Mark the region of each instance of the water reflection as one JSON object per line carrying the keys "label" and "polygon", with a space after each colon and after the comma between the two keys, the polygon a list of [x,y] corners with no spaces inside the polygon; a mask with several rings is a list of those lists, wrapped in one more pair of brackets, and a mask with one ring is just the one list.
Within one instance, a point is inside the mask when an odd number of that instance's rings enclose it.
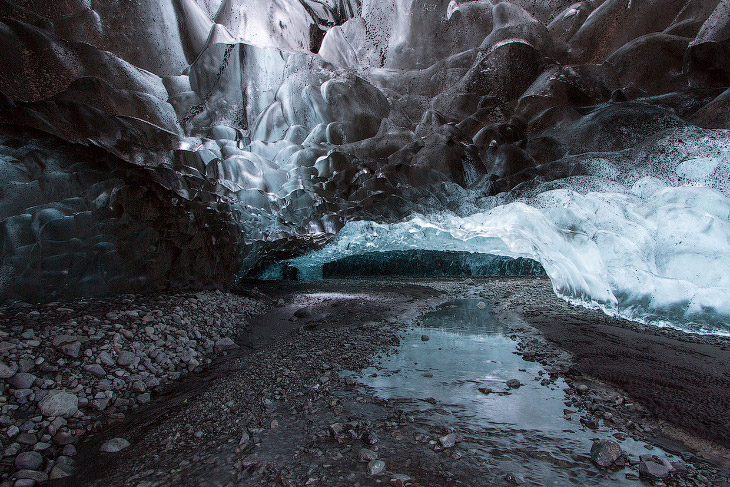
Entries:
{"label": "water reflection", "polygon": [[[468,448],[472,453],[499,462],[499,467],[511,472],[518,472],[529,482],[541,485],[637,485],[636,481],[625,478],[627,474],[635,474],[637,470],[625,469],[614,473],[598,471],[590,462],[588,456],[593,439],[610,437],[617,432],[604,426],[596,430],[587,429],[580,423],[578,414],[567,414],[563,388],[568,387],[562,379],[548,386],[540,384],[542,368],[539,364],[525,361],[516,353],[516,344],[508,335],[508,328],[492,316],[484,302],[477,300],[461,300],[448,303],[436,311],[425,316],[422,325],[405,332],[398,352],[382,359],[377,366],[363,371],[360,382],[372,388],[379,397],[400,400],[424,421],[454,430],[464,438],[463,448]],[[629,438],[619,441],[624,451],[635,457],[648,452],[643,445]],[[506,382],[517,379],[522,385],[511,389]],[[656,448],[650,453],[666,455]]]}

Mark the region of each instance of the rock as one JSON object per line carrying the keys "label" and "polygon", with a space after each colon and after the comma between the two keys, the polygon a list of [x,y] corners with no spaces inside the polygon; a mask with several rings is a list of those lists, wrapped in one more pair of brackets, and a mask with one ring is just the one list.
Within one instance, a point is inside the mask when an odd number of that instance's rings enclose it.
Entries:
{"label": "rock", "polygon": [[134,365],[140,361],[133,352],[124,350],[118,352],[116,364],[122,367],[126,367]]}
{"label": "rock", "polygon": [[367,464],[367,469],[368,475],[372,476],[376,476],[381,474],[385,471],[386,465],[384,461],[380,460],[372,460]]}
{"label": "rock", "polygon": [[36,435],[32,433],[20,433],[16,439],[17,442],[21,444],[28,445],[34,445],[38,440],[37,435]]}
{"label": "rock", "polygon": [[70,445],[65,445],[63,449],[63,455],[71,457],[71,456],[75,456],[77,452],[77,450],[74,445],[68,444]]}
{"label": "rock", "polygon": [[421,340],[424,342],[431,340],[429,336],[424,334],[424,335],[421,336]]}
{"label": "rock", "polygon": [[225,337],[215,342],[215,348],[216,352],[220,352],[240,348],[230,337]]}
{"label": "rock", "polygon": [[47,417],[56,416],[67,418],[73,416],[78,410],[78,398],[73,394],[58,390],[50,392],[44,399],[39,402],[38,406],[42,414]]}
{"label": "rock", "polygon": [[7,436],[11,438],[14,437],[19,434],[20,431],[18,427],[14,425],[11,425],[7,430],[6,432]]}
{"label": "rock", "polygon": [[17,365],[11,362],[9,365],[2,361],[0,361],[0,379],[8,379],[15,375],[18,369]]}
{"label": "rock", "polygon": [[15,472],[16,478],[21,479],[29,479],[33,480],[38,483],[43,483],[48,481],[48,475],[44,472],[33,470],[20,470]]}
{"label": "rock", "polygon": [[524,480],[517,475],[513,473],[509,473],[505,475],[504,480],[509,484],[516,485],[520,485],[524,484]]}
{"label": "rock", "polygon": [[73,341],[75,342],[61,344],[58,348],[64,354],[73,358],[78,358],[80,354],[81,348],[81,343],[78,341]]}
{"label": "rock", "polygon": [[299,308],[301,309],[297,309],[294,313],[294,317],[301,319],[301,318],[305,318],[311,316],[312,312],[309,308]]}
{"label": "rock", "polygon": [[652,460],[642,460],[639,465],[639,473],[640,477],[655,480],[663,479],[668,477],[670,473],[670,468],[666,465],[655,460],[651,459]]}
{"label": "rock", "polygon": [[342,423],[332,423],[334,424],[330,424],[329,428],[331,435],[335,438],[340,438],[343,436],[344,432],[344,427]]}
{"label": "rock", "polygon": [[19,372],[12,376],[7,381],[10,385],[16,389],[27,389],[31,388],[36,379],[35,375],[25,372]]}
{"label": "rock", "polygon": [[367,445],[374,445],[379,442],[377,435],[376,436],[374,432],[367,431],[362,435],[361,440],[362,442]]}
{"label": "rock", "polygon": [[439,438],[439,443],[441,447],[446,449],[454,447],[456,443],[457,439],[457,435],[454,433],[450,433],[446,435]]}
{"label": "rock", "polygon": [[517,379],[511,379],[506,382],[507,387],[511,389],[518,389],[522,385],[520,381]]}
{"label": "rock", "polygon": [[487,306],[485,302],[481,301],[477,303],[477,308],[481,310],[485,309]]}
{"label": "rock", "polygon": [[390,484],[396,487],[403,487],[407,485],[411,481],[411,477],[405,474],[391,474]]}
{"label": "rock", "polygon": [[623,453],[618,443],[612,440],[598,440],[594,442],[590,452],[593,463],[600,468],[608,468],[614,466],[619,458],[622,457]]}
{"label": "rock", "polygon": [[71,476],[73,469],[70,465],[63,464],[59,463],[54,466],[50,472],[49,477],[50,480],[53,480],[65,478]]}
{"label": "rock", "polygon": [[103,443],[100,449],[101,452],[110,453],[116,453],[130,446],[130,443],[126,439],[122,438],[113,438]]}
{"label": "rock", "polygon": [[62,431],[57,433],[52,437],[52,441],[56,444],[62,446],[70,444],[74,442],[74,437],[70,432]]}
{"label": "rock", "polygon": [[377,453],[369,449],[363,448],[358,450],[358,454],[357,454],[359,462],[369,462],[377,459],[378,457]]}
{"label": "rock", "polygon": [[57,348],[64,344],[71,343],[75,341],[78,341],[78,337],[73,335],[69,335],[61,334],[63,335],[58,335],[53,338],[52,342],[53,346]]}
{"label": "rock", "polygon": [[105,377],[106,376],[106,372],[103,368],[103,367],[97,364],[93,364],[89,365],[86,365],[83,367],[84,371],[96,377],[101,378]]}
{"label": "rock", "polygon": [[589,390],[588,386],[584,384],[581,384],[576,387],[577,392],[581,393],[581,394],[585,393]]}
{"label": "rock", "polygon": [[35,451],[21,452],[15,459],[15,465],[16,469],[21,470],[39,470],[43,464],[43,458],[41,454]]}
{"label": "rock", "polygon": [[37,483],[35,480],[31,479],[19,479],[14,482],[13,487],[34,487]]}
{"label": "rock", "polygon": [[99,354],[98,358],[100,363],[104,366],[112,367],[116,365],[116,363],[109,353],[105,351],[103,351]]}

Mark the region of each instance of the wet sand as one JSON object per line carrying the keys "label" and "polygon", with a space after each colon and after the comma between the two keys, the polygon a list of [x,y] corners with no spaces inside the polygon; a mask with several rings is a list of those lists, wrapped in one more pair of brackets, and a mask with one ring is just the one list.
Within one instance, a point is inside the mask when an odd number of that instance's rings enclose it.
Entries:
{"label": "wet sand", "polygon": [[696,436],[728,448],[730,444],[730,338],[689,334],[667,328],[661,329],[610,317],[601,312],[573,306],[554,297],[546,279],[538,286],[519,280],[498,280],[496,292],[509,295],[502,303],[502,308],[521,308],[521,315],[525,322],[539,330],[545,338],[573,355],[572,375],[580,374],[604,381],[624,391],[645,408],[653,417],[683,430],[689,436]]}

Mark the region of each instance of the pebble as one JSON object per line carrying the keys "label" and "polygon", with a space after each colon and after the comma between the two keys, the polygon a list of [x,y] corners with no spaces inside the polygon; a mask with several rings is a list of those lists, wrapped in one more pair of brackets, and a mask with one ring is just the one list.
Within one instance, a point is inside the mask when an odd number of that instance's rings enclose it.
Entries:
{"label": "pebble", "polygon": [[19,470],[36,470],[40,469],[43,464],[43,458],[41,454],[35,451],[21,452],[15,459],[15,467]]}
{"label": "pebble", "polygon": [[78,410],[78,398],[76,395],[63,391],[51,391],[44,399],[39,402],[38,406],[43,416],[52,417],[58,416],[66,418],[73,416]]}
{"label": "pebble", "polygon": [[601,468],[609,468],[615,466],[617,462],[623,455],[622,449],[618,443],[612,440],[596,440],[591,447],[591,459],[595,465]]}
{"label": "pebble", "polygon": [[68,476],[71,466],[58,467],[52,462],[62,452],[67,459],[77,454],[74,446],[101,416],[121,417],[127,409],[149,402],[152,390],[211,364],[213,354],[222,349],[230,349],[236,346],[231,337],[243,324],[243,318],[264,306],[259,301],[231,294],[204,291],[153,296],[123,296],[97,300],[90,299],[49,306],[19,303],[0,306],[0,378],[5,391],[0,400],[0,425],[7,442],[2,450],[6,463],[7,478],[12,478],[13,471],[37,472],[33,465],[24,465],[22,455],[15,466],[17,454],[40,455],[46,468],[38,474],[23,474],[32,478],[16,480],[33,486],[38,482],[33,478],[52,473],[53,479]]}
{"label": "pebble", "polygon": [[36,379],[35,375],[25,372],[18,372],[7,380],[8,384],[9,384],[16,389],[28,389],[32,386]]}
{"label": "pebble", "polygon": [[457,439],[457,435],[454,433],[450,433],[446,435],[439,438],[439,443],[443,449],[453,448],[455,446]]}
{"label": "pebble", "polygon": [[0,361],[0,379],[8,379],[17,373],[18,367],[16,364],[11,364],[9,365],[2,361]]}
{"label": "pebble", "polygon": [[411,481],[411,477],[405,474],[391,474],[390,484],[396,487],[403,487],[407,485]]}
{"label": "pebble", "polygon": [[377,459],[378,457],[377,453],[369,449],[363,448],[358,450],[358,460],[361,462],[369,462]]}
{"label": "pebble", "polygon": [[640,462],[639,467],[639,473],[640,477],[655,480],[660,480],[668,477],[671,471],[669,466],[657,459],[652,458],[648,460],[645,459]]}
{"label": "pebble", "polygon": [[386,465],[384,461],[380,460],[372,460],[367,464],[367,469],[368,475],[372,476],[376,476],[381,474],[385,471]]}
{"label": "pebble", "polygon": [[130,442],[123,438],[113,438],[103,443],[100,449],[101,452],[110,453],[116,453],[130,446]]}

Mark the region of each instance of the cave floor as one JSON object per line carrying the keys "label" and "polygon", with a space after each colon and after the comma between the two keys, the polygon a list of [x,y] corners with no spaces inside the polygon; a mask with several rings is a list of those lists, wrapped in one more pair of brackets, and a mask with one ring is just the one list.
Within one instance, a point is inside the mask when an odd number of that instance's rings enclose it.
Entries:
{"label": "cave floor", "polygon": [[[75,475],[54,485],[129,486],[328,485],[396,485],[431,486],[470,485],[639,485],[638,452],[677,461],[673,474],[655,485],[729,485],[727,472],[730,437],[730,342],[727,338],[689,335],[670,329],[649,328],[566,303],[553,295],[549,280],[540,278],[422,280],[373,279],[308,282],[248,282],[245,289],[271,304],[267,312],[252,318],[236,339],[241,348],[227,352],[204,371],[180,380],[139,410],[87,437],[78,447]],[[456,330],[474,346],[503,349],[495,363],[520,368],[513,371],[522,387],[476,391],[469,401],[483,400],[494,411],[525,406],[534,398],[553,401],[550,407],[530,409],[522,417],[554,415],[555,401],[562,401],[563,416],[547,420],[553,426],[565,420],[574,426],[554,433],[559,442],[519,425],[501,425],[497,418],[483,431],[473,426],[484,418],[464,410],[464,401],[448,397],[464,369],[475,368],[473,355],[462,352],[464,367],[452,364],[432,371],[419,360],[451,361],[459,354],[457,339],[443,337],[444,330],[433,325],[444,309],[471,307],[465,322],[484,319],[498,327],[498,342],[472,329]],[[629,454],[626,467],[603,471],[591,464],[590,446],[577,440],[615,438]],[[131,446],[116,454],[99,453],[100,444],[116,436],[130,440]]]}

